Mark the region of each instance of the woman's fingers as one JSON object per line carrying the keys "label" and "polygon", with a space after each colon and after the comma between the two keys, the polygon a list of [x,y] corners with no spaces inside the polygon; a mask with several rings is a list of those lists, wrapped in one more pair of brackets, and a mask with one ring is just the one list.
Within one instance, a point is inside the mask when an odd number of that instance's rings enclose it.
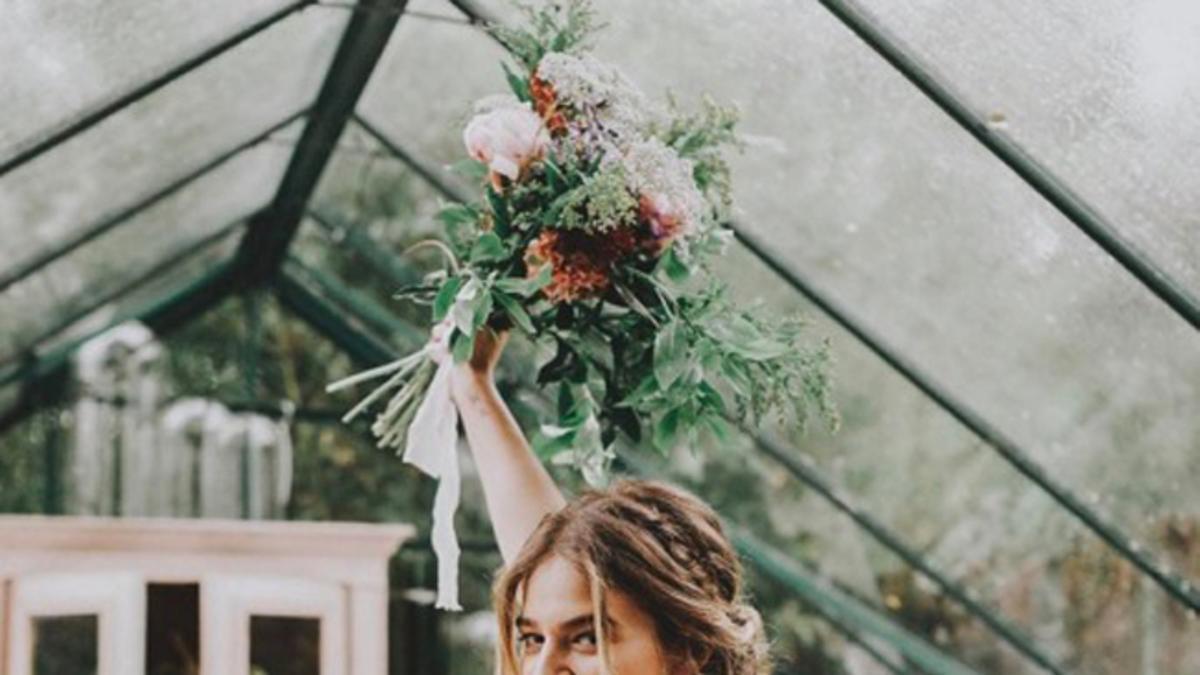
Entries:
{"label": "woman's fingers", "polygon": [[471,360],[471,366],[479,372],[492,373],[509,338],[510,330],[497,331],[485,325],[476,336],[473,356]]}

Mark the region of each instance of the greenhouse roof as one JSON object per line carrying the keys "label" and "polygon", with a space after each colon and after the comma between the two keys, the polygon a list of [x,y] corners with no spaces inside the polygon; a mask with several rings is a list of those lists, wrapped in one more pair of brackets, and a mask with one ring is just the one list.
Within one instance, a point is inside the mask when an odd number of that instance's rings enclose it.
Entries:
{"label": "greenhouse roof", "polygon": [[[763,434],[757,444],[845,516],[927,578],[1043,671],[1063,672],[1059,657],[962,580],[972,563],[947,554],[970,549],[981,528],[1028,526],[1047,547],[1074,531],[1089,529],[1180,606],[1200,612],[1200,593],[1167,564],[1171,552],[1156,542],[1163,518],[1200,509],[1200,205],[1200,44],[1188,37],[1200,22],[1196,9],[1088,0],[961,5],[850,0],[730,3],[605,1],[599,5],[610,24],[597,49],[650,91],[703,92],[740,103],[751,143],[735,164],[738,248],[729,267],[734,286],[778,309],[805,308],[834,343],[843,402],[885,395],[898,404],[870,418],[848,419],[845,432],[823,439],[826,462],[806,462],[782,440]],[[438,167],[458,158],[457,133],[472,100],[496,92],[502,49],[479,27],[483,19],[512,13],[499,2],[375,0],[369,3],[200,0],[116,8],[20,0],[0,25],[4,123],[0,137],[0,431],[57,396],[70,353],[86,338],[131,317],[168,332],[242,289],[265,287],[364,362],[388,358],[392,348],[356,328],[378,308],[352,299],[330,305],[322,300],[347,291],[288,255],[303,224],[339,231],[336,240],[376,259],[398,284],[410,270],[326,210],[315,193],[331,156],[351,151],[348,129],[427,179],[433,198],[458,196],[464,187]],[[850,498],[842,490],[868,462],[895,478]],[[889,463],[888,444],[912,446],[922,465]],[[944,491],[935,513],[908,507],[915,495]],[[1015,566],[1026,551],[995,545]],[[846,625],[878,636],[850,610]]]}

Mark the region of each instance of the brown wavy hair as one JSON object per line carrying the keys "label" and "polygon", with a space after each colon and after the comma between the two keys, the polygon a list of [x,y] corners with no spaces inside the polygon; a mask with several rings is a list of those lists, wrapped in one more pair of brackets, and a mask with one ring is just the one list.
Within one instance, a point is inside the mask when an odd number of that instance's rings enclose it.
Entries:
{"label": "brown wavy hair", "polygon": [[574,564],[590,583],[595,631],[604,673],[612,675],[602,618],[606,615],[604,593],[608,588],[624,593],[653,619],[660,647],[672,663],[694,662],[700,675],[764,675],[771,670],[761,617],[743,598],[741,564],[715,512],[700,499],[683,490],[658,481],[622,480],[605,489],[586,491],[562,509],[543,518],[514,561],[499,573],[492,594],[499,623],[496,674],[520,675],[515,636],[515,623],[525,582],[543,562],[556,555]]}

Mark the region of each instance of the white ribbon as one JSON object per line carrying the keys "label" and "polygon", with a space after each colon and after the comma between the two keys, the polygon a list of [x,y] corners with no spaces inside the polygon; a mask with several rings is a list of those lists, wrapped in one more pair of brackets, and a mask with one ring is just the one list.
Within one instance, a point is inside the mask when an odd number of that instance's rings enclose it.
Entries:
{"label": "white ribbon", "polygon": [[417,411],[408,430],[403,460],[439,481],[433,506],[431,539],[438,566],[438,584],[435,608],[462,611],[458,599],[458,565],[460,549],[454,527],[454,515],[460,502],[461,480],[458,462],[457,443],[458,412],[451,395],[451,377],[454,366],[453,358],[436,341],[425,348],[429,350],[441,350],[443,356],[425,397]]}

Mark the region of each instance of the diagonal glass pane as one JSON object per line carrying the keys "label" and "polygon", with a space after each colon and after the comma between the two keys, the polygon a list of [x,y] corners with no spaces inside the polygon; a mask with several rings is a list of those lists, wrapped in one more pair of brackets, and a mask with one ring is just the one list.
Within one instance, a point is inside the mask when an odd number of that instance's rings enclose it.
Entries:
{"label": "diagonal glass pane", "polygon": [[868,0],[863,4],[966,96],[975,109],[997,121],[1001,130],[1020,142],[1119,227],[1122,234],[1156,259],[1174,277],[1195,292],[1200,290],[1200,133],[1192,118],[1200,99],[1200,5],[1176,0],[1139,3],[1075,0],[1050,4],[1027,1],[973,7],[939,0],[902,3]]}
{"label": "diagonal glass pane", "polygon": [[88,306],[97,298],[140,276],[166,258],[188,248],[266,204],[270,199],[290,156],[289,148],[264,146],[243,153],[218,170],[207,175],[182,192],[150,208],[124,224],[19,283],[0,295],[0,314],[14,319],[6,322],[0,334],[0,358],[9,359],[14,351],[64,318]]}
{"label": "diagonal glass pane", "polygon": [[8,156],[16,145],[57,126],[119,93],[130,90],[167,68],[286,5],[285,0],[245,3],[228,0],[184,0],[179,2],[100,6],[80,0],[47,3],[36,0],[16,0],[5,5],[5,19],[0,25],[0,62],[7,64],[0,76],[0,115],[6,122],[0,129],[0,157]]}
{"label": "diagonal glass pane", "polygon": [[[196,71],[4,177],[0,185],[0,235],[9,243],[0,254],[0,266],[11,267],[112,213],[126,207],[267,128],[312,101],[346,19],[344,12],[309,11],[293,16]],[[257,184],[264,198],[270,198],[277,184],[263,180]]]}

